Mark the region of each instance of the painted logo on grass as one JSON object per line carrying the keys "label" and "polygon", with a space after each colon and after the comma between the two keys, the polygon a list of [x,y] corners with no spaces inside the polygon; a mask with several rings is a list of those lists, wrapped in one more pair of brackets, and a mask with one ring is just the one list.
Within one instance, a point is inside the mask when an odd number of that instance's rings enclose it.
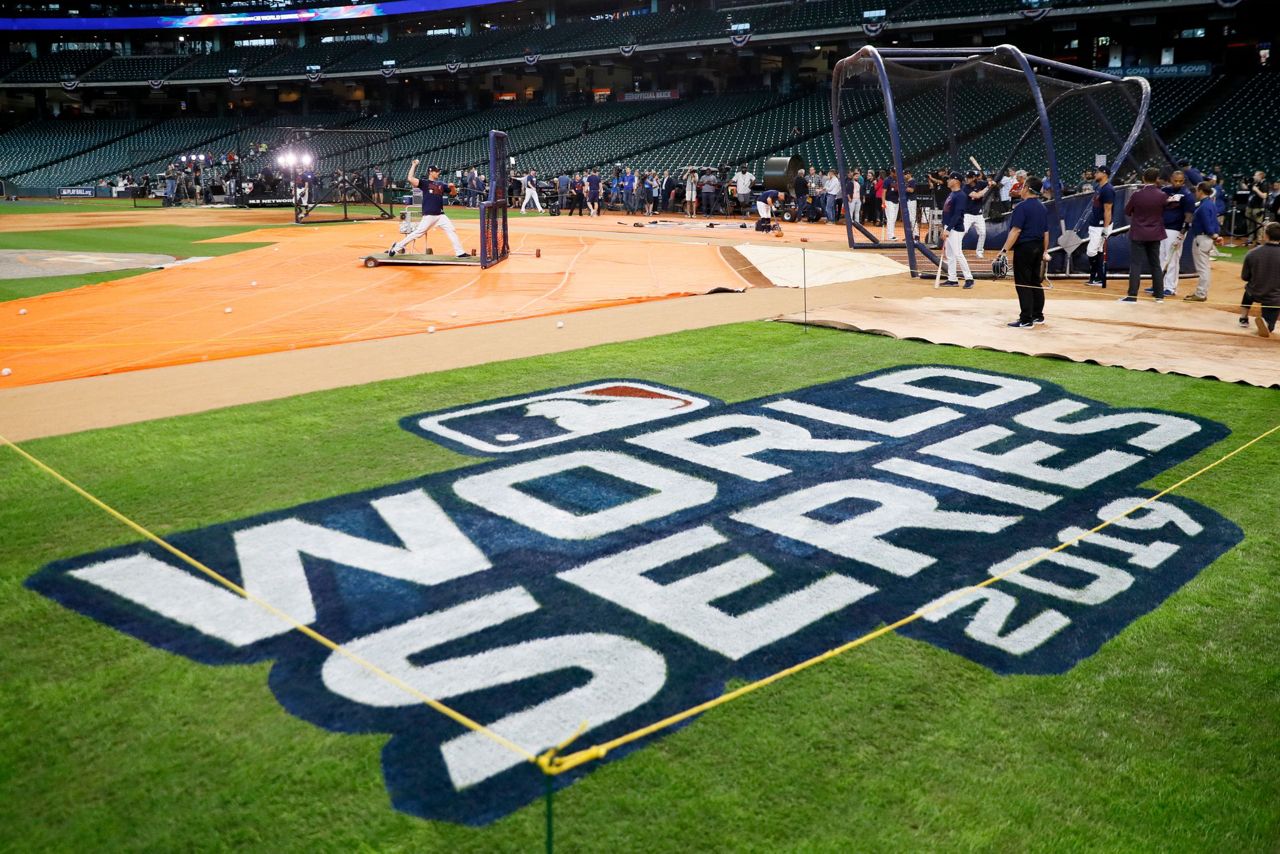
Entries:
{"label": "painted logo on grass", "polygon": [[[408,430],[475,453],[506,447],[497,460],[174,536],[176,545],[363,658],[537,753],[588,725],[575,748],[614,738],[721,693],[726,680],[762,677],[946,598],[951,600],[900,631],[1003,673],[1063,673],[1176,590],[1242,538],[1238,528],[1209,508],[1170,496],[1031,568],[981,589],[974,585],[1123,511],[1153,493],[1138,485],[1226,437],[1225,426],[1189,415],[1111,408],[1043,382],[992,373],[927,366],[894,369],[731,405],[648,383],[614,380],[404,419]],[[27,582],[41,593],[158,647],[215,666],[274,660],[269,687],[287,711],[332,731],[390,734],[382,756],[386,784],[395,807],[418,816],[478,825],[539,797],[542,775],[520,757],[423,706],[415,697],[328,650],[146,543],[51,564]],[[556,779],[563,786],[599,765],[595,762]],[[613,760],[645,742],[608,754]]]}

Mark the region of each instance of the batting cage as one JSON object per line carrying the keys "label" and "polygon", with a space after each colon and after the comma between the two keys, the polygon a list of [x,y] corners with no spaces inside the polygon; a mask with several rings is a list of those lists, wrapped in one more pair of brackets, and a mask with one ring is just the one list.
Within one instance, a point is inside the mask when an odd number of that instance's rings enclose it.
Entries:
{"label": "batting cage", "polygon": [[[1150,87],[1145,78],[1116,76],[1026,54],[1011,44],[988,48],[921,49],[864,47],[835,65],[831,98],[832,136],[836,161],[843,176],[853,169],[884,171],[893,190],[867,219],[884,221],[878,228],[845,218],[850,248],[905,247],[912,275],[920,275],[920,255],[936,266],[947,175],[959,172],[968,187],[989,186],[977,216],[967,221],[964,248],[995,254],[1003,244],[1013,200],[1002,199],[1001,178],[1042,177],[1051,223],[1050,275],[1081,275],[1089,267],[1082,238],[1093,203],[1089,174],[1097,165],[1110,167],[1116,191],[1111,235],[1106,245],[1107,265],[1112,271],[1128,270],[1128,248],[1123,207],[1144,167],[1172,168],[1173,158],[1149,121]],[[1184,271],[1191,269],[1189,245],[1182,247]]]}
{"label": "batting cage", "polygon": [[510,161],[508,151],[508,138],[507,133],[492,129],[489,134],[489,183],[487,199],[481,202],[479,209],[481,238],[480,255],[482,268],[487,268],[496,264],[508,257],[510,253],[507,218],[509,205],[508,188],[510,177]]}
{"label": "batting cage", "polygon": [[390,205],[386,200],[388,169],[391,156],[391,132],[383,130],[359,130],[299,127],[283,127],[284,141],[276,150],[274,167],[291,188],[295,222],[358,221],[393,218]]}

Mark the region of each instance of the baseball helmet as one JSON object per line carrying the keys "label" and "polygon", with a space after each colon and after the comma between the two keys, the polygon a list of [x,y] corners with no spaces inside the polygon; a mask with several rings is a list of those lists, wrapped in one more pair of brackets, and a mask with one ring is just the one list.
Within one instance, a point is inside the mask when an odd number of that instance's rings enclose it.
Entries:
{"label": "baseball helmet", "polygon": [[1009,273],[1009,262],[1007,258],[1004,254],[999,254],[992,262],[991,267],[994,278],[998,279],[1002,279],[1007,277]]}
{"label": "baseball helmet", "polygon": [[972,169],[965,171],[965,178],[975,178],[980,176],[980,174],[977,170]]}

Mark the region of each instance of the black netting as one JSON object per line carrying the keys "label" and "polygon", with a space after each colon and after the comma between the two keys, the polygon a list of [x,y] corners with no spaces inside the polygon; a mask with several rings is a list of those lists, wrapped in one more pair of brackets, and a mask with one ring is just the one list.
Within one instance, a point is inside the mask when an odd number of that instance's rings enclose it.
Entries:
{"label": "black netting", "polygon": [[[1008,167],[1044,177],[1050,173],[1049,139],[1053,145],[1060,180],[1068,194],[1079,189],[1081,171],[1094,166],[1099,155],[1112,165],[1138,124],[1130,154],[1117,169],[1119,177],[1148,165],[1167,165],[1167,157],[1149,124],[1139,120],[1143,85],[1137,81],[1097,81],[1074,75],[1069,70],[1037,69],[1034,89],[1014,58],[995,53],[954,60],[918,56],[885,59],[885,70],[894,105],[904,167],[911,170],[918,181],[935,170],[967,171],[973,157],[989,175]],[[892,166],[891,137],[885,115],[882,85],[876,66],[868,59],[843,62],[837,72],[835,106],[846,168],[886,170]],[[1043,133],[1035,96],[1037,90],[1048,113],[1050,136]]]}
{"label": "black netting", "polygon": [[488,198],[480,204],[481,264],[484,269],[498,263],[510,255],[507,221],[509,203],[508,198],[508,189],[510,178],[510,165],[507,134],[493,129],[489,135],[489,183]]}

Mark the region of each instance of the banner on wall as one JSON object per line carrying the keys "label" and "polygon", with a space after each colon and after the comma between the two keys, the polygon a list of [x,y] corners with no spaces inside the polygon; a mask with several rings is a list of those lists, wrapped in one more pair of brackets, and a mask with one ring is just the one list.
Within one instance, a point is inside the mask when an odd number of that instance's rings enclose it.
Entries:
{"label": "banner on wall", "polygon": [[678,90],[672,89],[665,89],[643,92],[626,92],[618,94],[618,100],[625,102],[664,100],[679,99],[679,94]]}

